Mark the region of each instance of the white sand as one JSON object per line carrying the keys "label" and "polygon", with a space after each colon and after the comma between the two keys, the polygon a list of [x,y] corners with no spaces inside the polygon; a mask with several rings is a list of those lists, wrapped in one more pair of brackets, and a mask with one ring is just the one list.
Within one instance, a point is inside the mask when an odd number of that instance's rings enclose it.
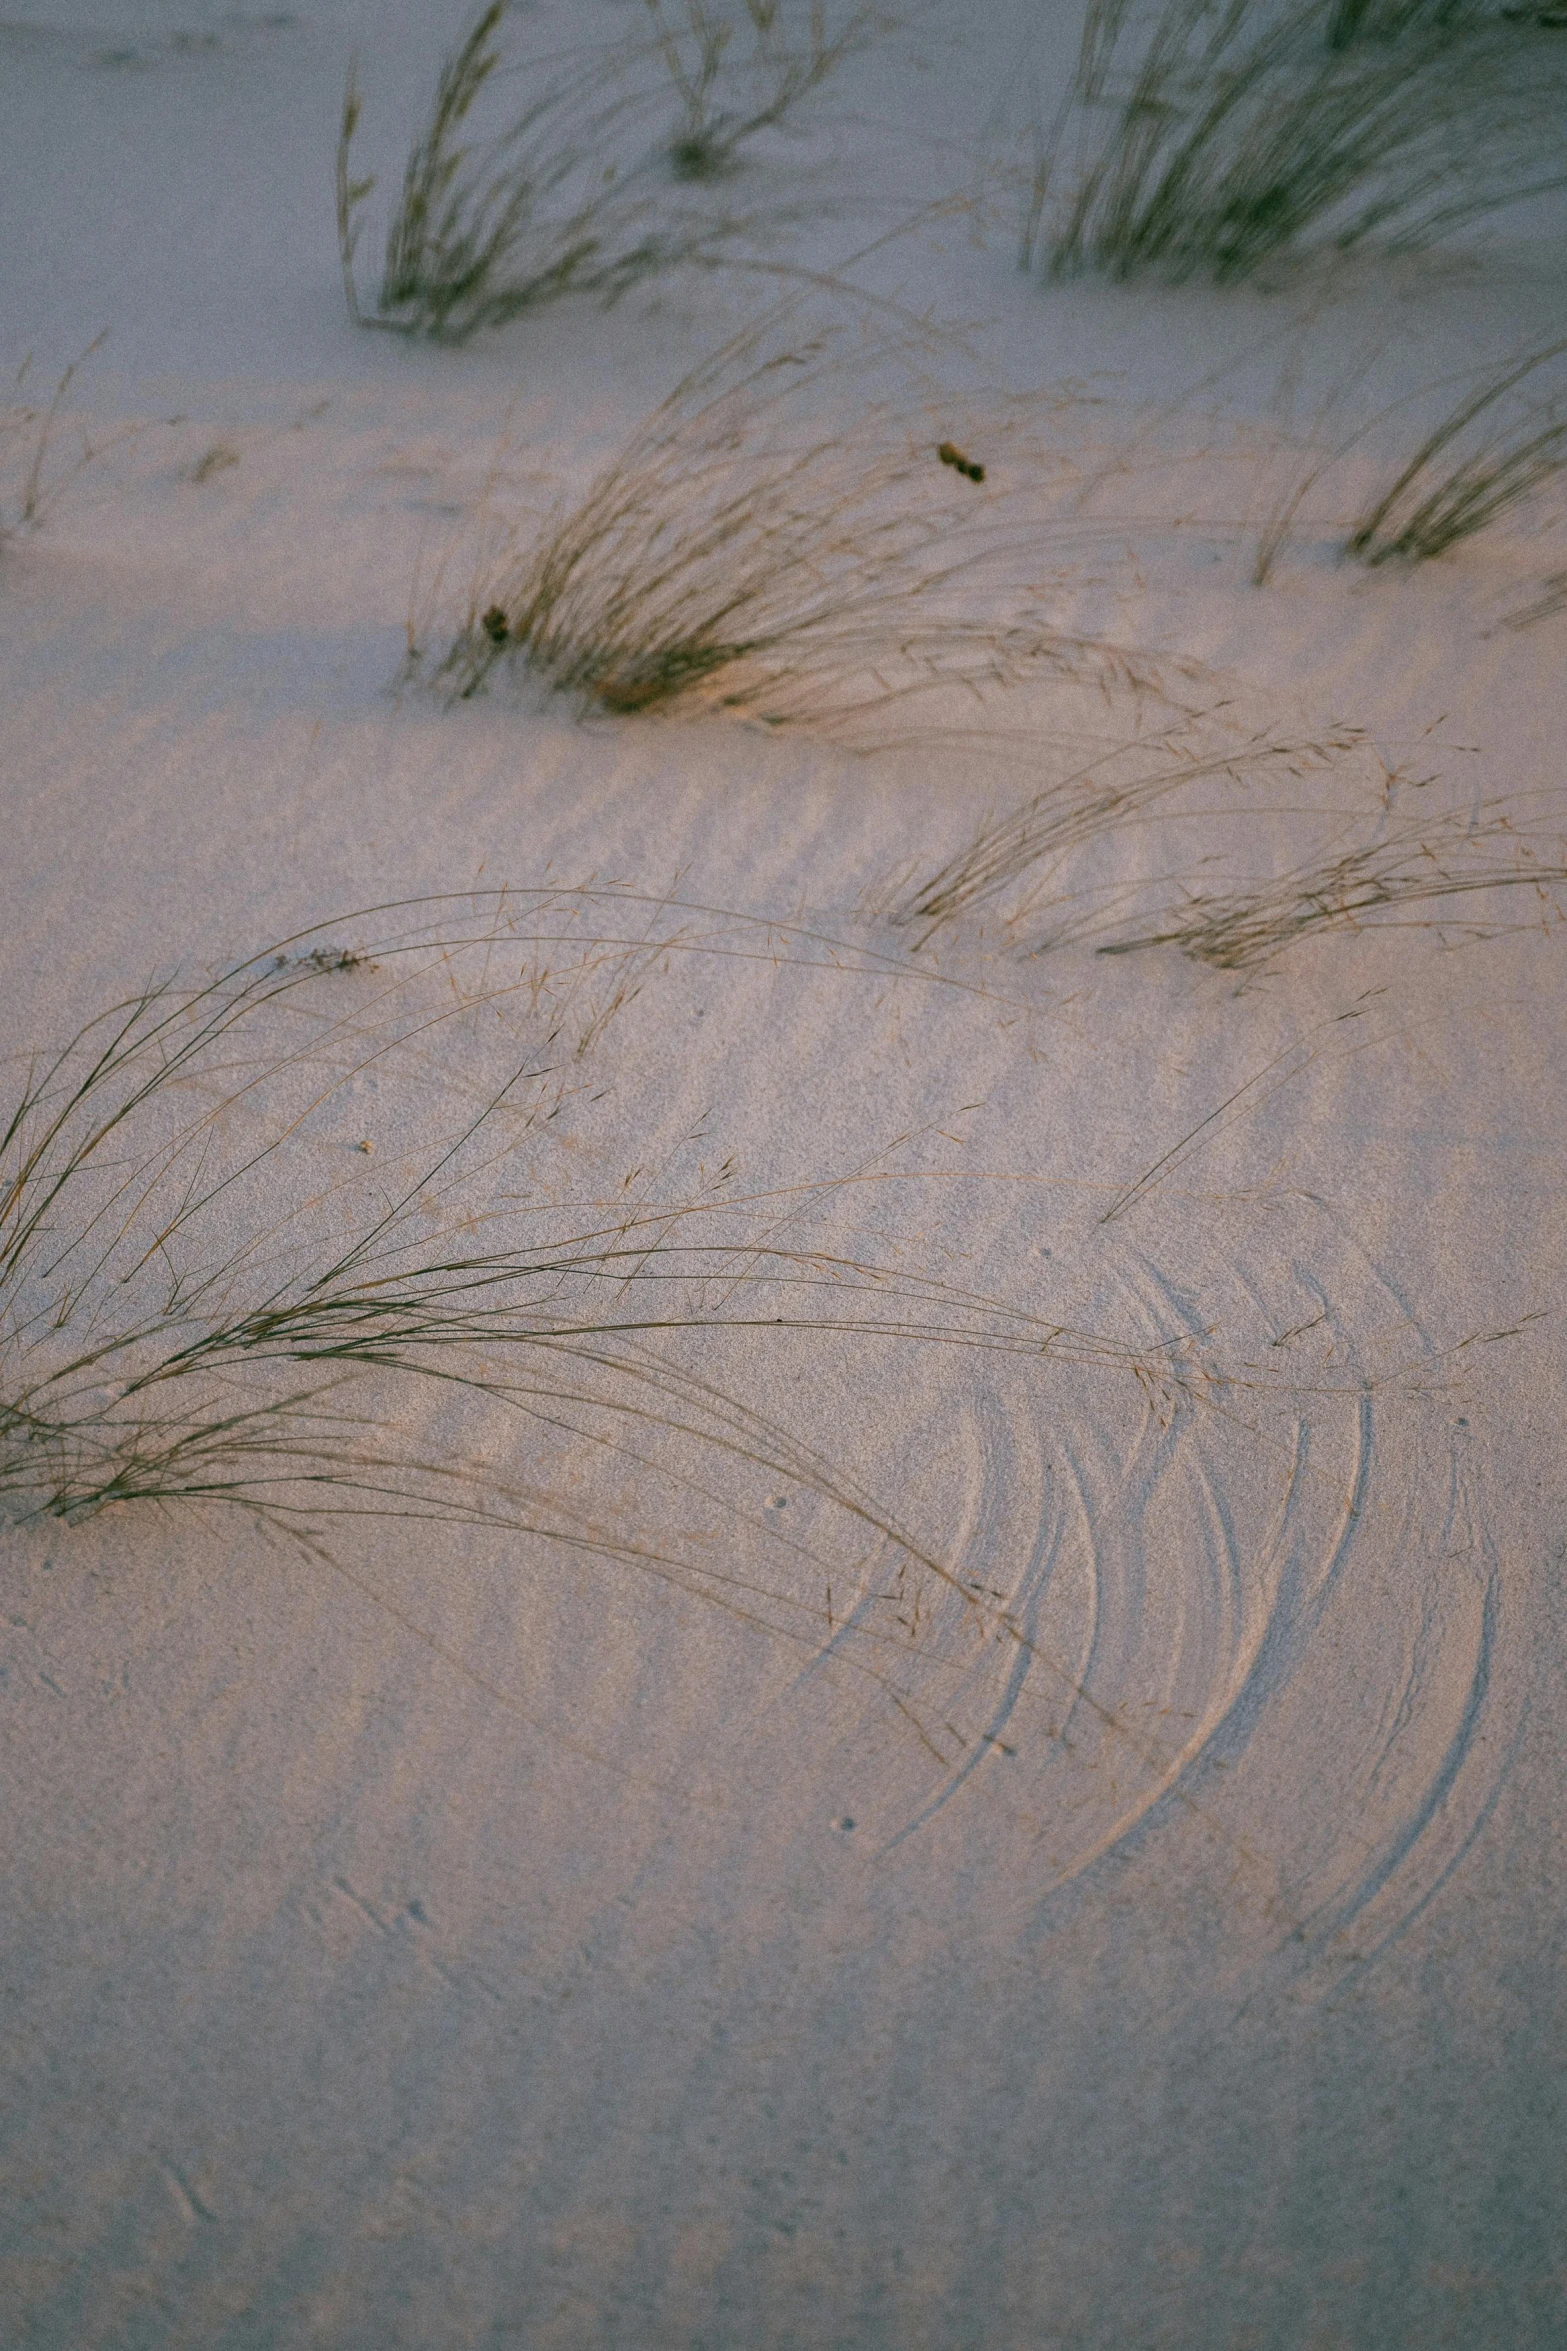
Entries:
{"label": "white sand", "polygon": [[[916,958],[886,912],[892,880],[929,871],[1048,772],[1062,727],[1131,733],[1135,712],[1040,685],[881,758],[720,718],[596,721],[511,688],[454,708],[395,685],[416,558],[464,526],[503,447],[495,505],[548,507],[757,299],[743,280],[664,284],[606,314],[563,305],[453,353],[353,331],[342,313],[328,181],[346,59],[360,49],[367,153],[389,178],[459,9],[319,0],[286,26],[194,0],[12,0],[0,29],[1,358],[45,385],[106,326],[69,406],[107,448],[0,557],[0,885],[7,1069],[155,972],[202,976],[314,921],[423,892],[594,882],[832,936],[839,956],[702,911],[660,917],[683,937],[585,1055],[527,1178],[548,1205],[762,1196],[722,1225],[940,1280],[1138,1349],[1188,1337],[1201,1394],[1141,1384],[1122,1364],[784,1328],[670,1341],[669,1353],[814,1447],[992,1607],[979,1618],[803,1477],[646,1438],[647,1464],[480,1416],[489,1459],[693,1566],[684,1583],[523,1535],[391,1521],[332,1529],[334,1568],[229,1515],[125,1510],[5,1532],[3,2340],[28,2347],[624,2346],[1501,2348],[1563,2340],[1561,1367],[1564,960],[1553,902],[1511,893],[1305,941],[1244,979],[1162,950],[1108,961],[975,916]],[[1560,807],[1562,621],[1499,628],[1567,558],[1535,509],[1418,573],[1339,566],[1332,535],[1405,443],[1390,425],[1327,483],[1265,591],[1248,581],[1258,528],[1336,384],[1331,439],[1405,392],[1556,331],[1563,279],[1554,220],[1505,217],[1486,244],[1267,294],[1032,286],[961,218],[900,245],[879,282],[972,331],[964,379],[1031,394],[1058,514],[1091,478],[1077,608],[1281,740],[1358,726],[1367,745],[1252,836],[1252,869],[1305,853],[1330,802],[1367,838],[1384,765],[1423,778],[1433,811],[1517,794],[1547,830]],[[1028,10],[933,7],[843,86],[873,123],[844,187],[939,194],[1017,67]],[[1168,835],[1140,826],[1063,874],[1062,889],[1246,864],[1217,787]],[[481,1082],[451,1053],[417,1068],[374,1164],[411,1167]],[[798,249],[830,261],[881,223],[844,202]],[[1105,1210],[1248,1085],[1120,1215]],[[1047,86],[1076,34],[1067,8],[1040,51]],[[349,1130],[309,1144],[338,1182]]]}

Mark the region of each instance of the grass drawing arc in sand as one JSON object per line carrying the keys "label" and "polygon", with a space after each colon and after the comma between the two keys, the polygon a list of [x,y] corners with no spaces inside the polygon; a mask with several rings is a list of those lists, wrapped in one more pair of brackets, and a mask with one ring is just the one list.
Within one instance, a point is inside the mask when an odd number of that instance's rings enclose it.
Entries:
{"label": "grass drawing arc in sand", "polygon": [[[891,1708],[921,1757],[890,1844],[936,1821],[988,1765],[1026,1754],[1051,1817],[1042,1884],[1065,1889],[1171,1808],[1197,1811],[1249,1872],[1277,1873],[1206,1779],[1210,1753],[1263,1742],[1268,1708],[1309,1663],[1313,1635],[1348,1572],[1350,1528],[1315,1527],[1339,1480],[1306,1462],[1299,1411],[1280,1388],[1282,1458],[1294,1459],[1286,1503],[1256,1559],[1235,1553],[1192,1585],[1177,1729],[1128,1718],[1124,1697],[1144,1681],[1139,1549],[1212,1509],[1230,1418],[1205,1366],[1206,1336],[1130,1264],[1128,1337],[1110,1340],[910,1271],[783,1243],[767,1220],[737,1238],[734,1211],[700,1200],[635,1205],[596,1220],[529,1194],[530,1149],[564,1108],[562,1078],[591,1067],[630,996],[672,954],[782,953],[789,938],[817,966],[829,941],[631,893],[538,891],[411,902],[312,927],[202,986],[155,985],[131,995],[29,1069],[0,1143],[0,1488],[8,1517],[86,1518],[111,1505],[239,1509],[317,1552],[353,1522],[384,1515],[538,1540],[697,1597]],[[1120,1406],[1058,1400],[1049,1421],[1066,1483],[1016,1560],[980,1522],[952,1543],[925,1540],[841,1466],[677,1352],[682,1333],[953,1346],[1008,1375],[1010,1444],[1039,1447],[1034,1380],[1114,1376]],[[1389,1934],[1430,1875],[1405,1864],[1422,1835],[1430,1701],[1407,1692],[1404,1763],[1376,1762],[1392,1861],[1354,1886],[1332,1852],[1286,1863],[1282,1923],[1314,1966],[1375,1899]],[[611,1453],[635,1482],[729,1508],[779,1555],[771,1574],[572,1501],[543,1469],[564,1443]],[[522,1005],[533,1045],[503,1088],[475,1072],[472,1112],[448,1139],[393,1166],[405,1094],[380,1104],[381,1147],[364,1155],[365,1082],[411,1052],[419,1084],[460,1066],[482,1028]],[[502,1416],[522,1462],[436,1450],[399,1408],[409,1390]],[[762,1525],[743,1490],[758,1473],[784,1480],[850,1536],[848,1547]],[[1361,1428],[1370,1402],[1340,1376],[1315,1406]],[[462,1656],[392,1603],[398,1621],[466,1672]],[[1005,1469],[1007,1508],[1030,1489],[1020,1461]],[[1460,1775],[1437,1708],[1437,1770]],[[860,968],[883,984],[893,959],[872,953]],[[470,1678],[506,1699],[488,1665]]]}
{"label": "grass drawing arc in sand", "polygon": [[[449,1384],[524,1412],[569,1388],[586,1410],[681,1428],[696,1444],[737,1451],[806,1477],[853,1515],[875,1518],[871,1503],[755,1412],[647,1349],[684,1331],[810,1330],[1127,1361],[1124,1349],[915,1274],[776,1243],[706,1200],[607,1209],[587,1226],[530,1191],[526,1151],[562,1112],[563,1089],[655,966],[672,954],[744,954],[830,966],[816,935],[732,916],[694,926],[675,901],[556,891],[471,895],[324,924],[193,989],[154,984],[89,1022],[65,1048],[30,1064],[0,1139],[0,1489],[10,1510],[74,1517],[116,1501],[229,1501],[286,1526],[368,1503],[448,1513],[463,1466],[355,1446],[347,1384]],[[499,1085],[464,1081],[471,1114],[393,1176],[372,1140],[311,1141],[351,1111],[366,1075],[428,1060],[433,1042],[448,1085],[478,1021],[528,1007],[532,1044]],[[843,944],[829,968],[886,978],[894,960]],[[495,1518],[504,1481],[473,1477],[467,1507]],[[602,915],[632,912],[641,937],[604,937]]]}

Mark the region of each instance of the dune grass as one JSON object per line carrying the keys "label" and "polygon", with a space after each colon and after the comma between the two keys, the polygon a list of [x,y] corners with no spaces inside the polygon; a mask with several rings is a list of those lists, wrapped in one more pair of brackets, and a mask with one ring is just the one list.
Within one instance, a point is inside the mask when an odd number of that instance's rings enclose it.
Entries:
{"label": "dune grass", "polygon": [[[1323,811],[1331,830],[1325,843],[1277,874],[1225,884],[1214,878],[1299,778],[1342,773],[1371,747],[1356,729],[1337,729],[1311,740],[1283,740],[1264,734],[1228,747],[1175,736],[1114,747],[1005,814],[989,819],[953,858],[917,884],[891,911],[916,952],[963,917],[989,913],[1011,952],[1028,956],[1070,948],[1111,956],[1170,946],[1213,968],[1242,973],[1269,965],[1295,943],[1324,932],[1407,925],[1440,932],[1463,920],[1486,934],[1499,928],[1499,919],[1483,907],[1461,917],[1460,909],[1481,894],[1523,895],[1534,903],[1529,920],[1561,920],[1567,845],[1520,806],[1497,800],[1476,810],[1428,809],[1401,791],[1408,779],[1381,769],[1376,798],[1359,817]],[[1187,826],[1196,868],[1087,881],[1075,858],[1090,845],[1133,836],[1169,819]],[[1237,797],[1196,809],[1181,800],[1194,784],[1215,782],[1236,787]]]}
{"label": "dune grass", "polygon": [[746,712],[769,723],[855,724],[901,697],[946,687],[978,692],[1032,675],[1141,676],[1132,655],[1069,628],[1058,614],[1071,574],[1047,527],[1029,519],[1027,488],[994,462],[1019,420],[1006,404],[981,396],[942,397],[921,370],[930,348],[901,321],[874,314],[846,321],[791,297],[703,362],[674,389],[574,505],[520,547],[485,561],[442,671],[454,694],[470,695],[502,664],[515,663],[591,708],[623,715],[697,704]]}
{"label": "dune grass", "polygon": [[1201,781],[1279,783],[1330,766],[1357,748],[1362,738],[1353,730],[1340,730],[1309,741],[1281,741],[1260,734],[1239,745],[1196,749],[1168,738],[1112,748],[1010,811],[986,821],[958,854],[920,882],[897,910],[898,922],[914,930],[917,948],[962,916],[1011,901],[1004,916],[1010,930],[1027,922],[1030,907],[1051,893],[1072,854],[1092,841],[1139,822],[1175,795]]}
{"label": "dune grass", "polygon": [[338,233],[347,301],[355,320],[457,343],[572,291],[612,298],[641,277],[706,251],[719,231],[708,221],[651,222],[634,173],[616,172],[614,146],[639,113],[637,98],[596,55],[557,67],[503,130],[470,137],[470,115],[503,68],[502,30],[508,0],[491,0],[441,68],[428,122],[410,152],[386,241],[379,295],[372,310],[361,306],[355,267],[365,205],[377,186],[374,176],[354,176],[351,155],[362,103],[352,74],[345,95],[337,158]]}
{"label": "dune grass", "polygon": [[1562,99],[1561,55],[1533,27],[1441,8],[1268,7],[1262,0],[1169,0],[1151,17],[1119,0],[1093,0],[1072,97],[1052,137],[1041,145],[1023,236],[1023,262],[1060,275],[1091,268],[1121,280],[1149,270],[1169,280],[1241,281],[1281,256],[1326,247],[1344,251],[1374,235],[1397,246],[1419,243],[1520,196],[1564,184],[1556,130]]}
{"label": "dune grass", "polygon": [[[807,932],[619,892],[492,892],[380,908],[303,932],[201,984],[150,983],[88,1021],[62,1048],[27,1063],[0,1133],[0,1512],[8,1521],[85,1518],[113,1504],[234,1508],[318,1551],[333,1522],[379,1513],[526,1531],[655,1572],[687,1575],[675,1550],[595,1516],[551,1470],[580,1448],[623,1463],[635,1489],[712,1491],[713,1465],[782,1478],[944,1580],[943,1564],[853,1477],[680,1354],[681,1341],[721,1331],[765,1349],[792,1331],[827,1345],[912,1340],[1171,1372],[1170,1364],[912,1272],[783,1241],[779,1200],[623,1202],[591,1215],[547,1179],[558,1121],[577,1116],[577,1073],[640,985],[673,953],[739,955],[887,974],[890,961]],[[500,1416],[511,1437],[464,1449],[476,1415]]]}
{"label": "dune grass", "polygon": [[[796,0],[647,0],[647,29],[545,58],[511,53],[509,0],[489,0],[441,68],[427,124],[410,152],[386,242],[380,289],[373,308],[362,304],[355,265],[374,175],[356,176],[351,158],[363,108],[351,73],[341,118],[336,171],[338,235],[346,299],[356,321],[457,343],[571,293],[612,301],[636,283],[675,268],[715,265],[767,241],[796,216],[799,198],[771,184],[739,208],[700,194],[700,184],[733,178],[749,143],[786,123],[883,20],[866,6],[830,16],[822,0],[802,11]],[[528,94],[519,107],[513,86],[520,78]]]}
{"label": "dune grass", "polygon": [[1554,484],[1567,468],[1567,407],[1561,397],[1517,403],[1512,397],[1520,386],[1567,353],[1567,342],[1558,341],[1505,367],[1473,390],[1429,433],[1387,488],[1364,510],[1347,539],[1346,552],[1369,564],[1427,561],[1488,527],[1494,520]]}
{"label": "dune grass", "polygon": [[[1554,923],[1563,918],[1559,894],[1567,879],[1561,840],[1543,857],[1518,831],[1506,808],[1496,807],[1473,816],[1459,814],[1393,825],[1378,839],[1319,862],[1304,862],[1273,880],[1232,894],[1191,890],[1174,918],[1099,944],[1100,954],[1119,954],[1168,945],[1218,970],[1259,970],[1299,941],[1324,932],[1358,931],[1402,925],[1437,931],[1463,920],[1460,907],[1476,894],[1523,892],[1536,902],[1538,919]],[[1487,934],[1498,926],[1481,916],[1474,927]]]}
{"label": "dune grass", "polygon": [[105,329],[64,369],[47,400],[39,405],[27,397],[32,369],[31,357],[24,360],[15,374],[12,399],[0,408],[0,548],[9,539],[37,527],[65,488],[100,452],[84,431],[73,454],[61,461],[57,449],[57,435],[70,388],[81,367],[98,352],[108,335]]}
{"label": "dune grass", "polygon": [[1567,608],[1567,572],[1558,572],[1547,576],[1541,584],[1539,594],[1525,605],[1507,614],[1502,625],[1514,631],[1532,627],[1555,617]]}

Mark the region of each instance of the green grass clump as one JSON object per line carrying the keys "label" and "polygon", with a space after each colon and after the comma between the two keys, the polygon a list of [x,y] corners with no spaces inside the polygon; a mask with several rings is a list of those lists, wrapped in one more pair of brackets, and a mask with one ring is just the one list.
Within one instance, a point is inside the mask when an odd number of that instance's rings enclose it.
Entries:
{"label": "green grass clump", "polygon": [[680,121],[664,145],[674,174],[684,180],[712,180],[735,170],[742,148],[761,131],[780,127],[887,19],[872,7],[855,7],[832,22],[823,0],[812,0],[804,23],[786,17],[783,0],[743,0],[740,14],[706,0],[686,0],[673,8],[668,0],[646,0],[658,52],[680,101]]}
{"label": "green grass clump", "polygon": [[1334,0],[1327,14],[1326,38],[1329,46],[1338,51],[1364,41],[1393,42],[1406,35],[1457,35],[1488,12],[1475,0]]}

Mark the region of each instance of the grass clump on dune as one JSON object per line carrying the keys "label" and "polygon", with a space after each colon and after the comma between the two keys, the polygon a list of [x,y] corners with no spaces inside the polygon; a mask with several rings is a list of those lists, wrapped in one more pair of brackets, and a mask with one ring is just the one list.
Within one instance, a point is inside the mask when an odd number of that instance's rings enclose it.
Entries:
{"label": "grass clump on dune", "polygon": [[[150,984],[88,1021],[64,1047],[27,1063],[0,1133],[0,1512],[9,1522],[85,1518],[112,1504],[236,1507],[318,1549],[329,1523],[367,1513],[473,1523],[540,1535],[661,1573],[686,1574],[675,1554],[581,1502],[581,1456],[622,1463],[631,1494],[698,1492],[709,1518],[715,1464],[778,1475],[943,1578],[946,1572],[853,1477],[678,1352],[702,1333],[946,1343],[1140,1367],[1127,1350],[934,1281],[776,1239],[777,1201],[624,1204],[589,1215],[556,1178],[555,1135],[600,1088],[573,1075],[664,958],[681,951],[827,962],[827,941],[623,893],[537,891],[415,902],[311,929],[201,985]],[[840,980],[856,952],[835,948]],[[721,1599],[724,1572],[701,1570]]]}
{"label": "grass clump on dune", "polygon": [[1539,369],[1567,354],[1567,343],[1559,342],[1512,364],[1469,394],[1423,441],[1386,490],[1362,514],[1348,538],[1346,552],[1368,563],[1428,560],[1489,526],[1495,520],[1556,482],[1567,467],[1567,411],[1561,398],[1518,403],[1511,396]]}
{"label": "grass clump on dune", "polygon": [[995,402],[943,402],[919,381],[918,350],[891,332],[812,323],[794,303],[782,305],[694,370],[658,408],[576,504],[513,554],[484,568],[444,670],[458,694],[472,693],[500,662],[515,661],[594,708],[625,714],[699,703],[747,711],[773,724],[809,719],[844,724],[906,695],[951,685],[976,691],[1033,674],[1134,669],[1123,654],[1065,627],[1054,608],[1067,576],[1043,563],[1049,536],[1028,519],[1027,487],[996,469],[994,441],[1011,429]]}
{"label": "grass clump on dune", "polygon": [[1419,243],[1496,206],[1564,182],[1558,139],[1564,92],[1562,57],[1529,26],[1437,8],[1346,10],[1342,1],[1281,9],[1243,0],[1215,10],[1207,0],[1167,0],[1152,16],[1119,0],[1092,0],[1072,100],[1037,163],[1023,241],[1024,262],[1060,275],[1091,267],[1121,279],[1149,270],[1171,280],[1240,281],[1277,257],[1322,246],[1344,250],[1376,234],[1396,244]]}
{"label": "grass clump on dune", "polygon": [[[360,321],[455,343],[574,292],[611,301],[641,280],[681,267],[716,264],[767,238],[794,216],[797,201],[774,185],[738,211],[700,196],[696,184],[729,177],[757,135],[785,124],[880,21],[865,7],[832,17],[814,0],[802,25],[798,0],[688,0],[678,9],[650,0],[647,31],[537,60],[507,53],[508,0],[490,0],[442,66],[427,125],[410,152],[387,240],[379,295],[372,311],[361,305],[355,265],[365,209],[376,181],[354,175],[352,151],[362,112],[352,75],[341,119],[336,178],[339,246],[350,314]],[[528,92],[520,107],[506,95],[520,76]]]}
{"label": "grass clump on dune", "polygon": [[956,855],[918,884],[898,911],[898,920],[917,931],[916,947],[959,918],[1008,902],[1003,918],[1009,931],[1026,925],[1034,908],[1050,897],[1074,852],[1123,828],[1138,825],[1158,807],[1199,781],[1278,782],[1329,766],[1356,749],[1361,738],[1350,730],[1308,742],[1281,742],[1259,735],[1242,744],[1196,750],[1168,741],[1117,747],[1039,792],[1012,811],[988,820]]}
{"label": "grass clump on dune", "polygon": [[1326,37],[1329,47],[1341,50],[1363,41],[1393,42],[1406,35],[1457,35],[1488,12],[1475,0],[1333,0],[1327,14]]}
{"label": "grass clump on dune", "polygon": [[598,57],[559,67],[505,129],[469,140],[469,116],[502,68],[501,28],[508,13],[506,0],[490,0],[459,47],[443,62],[427,126],[410,151],[386,243],[379,295],[372,313],[362,312],[355,273],[362,210],[376,181],[352,176],[351,148],[360,120],[360,98],[352,76],[345,98],[337,161],[338,232],[350,314],[363,321],[456,343],[571,291],[613,297],[639,278],[702,253],[715,233],[711,223],[652,224],[635,187],[613,169],[612,145],[637,111],[636,101]]}

